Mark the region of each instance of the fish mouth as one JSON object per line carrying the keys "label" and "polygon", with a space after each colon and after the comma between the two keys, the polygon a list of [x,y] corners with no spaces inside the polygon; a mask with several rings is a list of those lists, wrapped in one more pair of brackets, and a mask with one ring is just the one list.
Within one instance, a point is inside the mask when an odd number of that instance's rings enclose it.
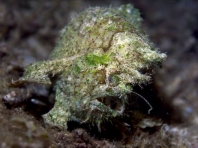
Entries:
{"label": "fish mouth", "polygon": [[97,98],[97,100],[112,110],[117,112],[118,114],[122,114],[124,112],[125,106],[123,99],[123,98],[116,96],[118,97],[114,96],[107,96],[103,97]]}

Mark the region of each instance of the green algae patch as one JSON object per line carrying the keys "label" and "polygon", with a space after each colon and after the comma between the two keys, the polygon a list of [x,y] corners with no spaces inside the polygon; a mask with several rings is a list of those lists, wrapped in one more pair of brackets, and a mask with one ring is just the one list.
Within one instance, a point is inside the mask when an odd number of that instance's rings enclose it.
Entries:
{"label": "green algae patch", "polygon": [[87,65],[93,66],[102,65],[108,64],[110,62],[110,58],[108,54],[97,55],[95,54],[87,54],[89,55],[85,56],[85,60]]}

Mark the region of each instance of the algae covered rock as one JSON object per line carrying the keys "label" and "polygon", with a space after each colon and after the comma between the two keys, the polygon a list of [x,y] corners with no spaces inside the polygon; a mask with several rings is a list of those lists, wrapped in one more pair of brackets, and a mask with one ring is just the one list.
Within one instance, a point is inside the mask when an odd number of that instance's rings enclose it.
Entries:
{"label": "algae covered rock", "polygon": [[150,78],[149,74],[141,73],[141,70],[150,68],[161,63],[166,58],[166,54],[158,52],[149,41],[147,37],[140,28],[141,18],[138,10],[131,5],[123,5],[117,8],[101,8],[99,7],[89,8],[80,14],[75,18],[62,30],[56,46],[54,50],[47,61],[38,62],[30,64],[25,70],[23,77],[22,77],[11,85],[16,85],[29,82],[30,83],[46,84],[53,85],[56,95],[56,101],[54,106],[50,112],[44,115],[44,119],[48,122],[61,127],[67,127],[67,121],[73,120],[82,123],[89,123],[99,125],[105,121],[125,116],[125,106],[132,100],[128,98],[128,94],[132,93],[134,86],[149,82]]}

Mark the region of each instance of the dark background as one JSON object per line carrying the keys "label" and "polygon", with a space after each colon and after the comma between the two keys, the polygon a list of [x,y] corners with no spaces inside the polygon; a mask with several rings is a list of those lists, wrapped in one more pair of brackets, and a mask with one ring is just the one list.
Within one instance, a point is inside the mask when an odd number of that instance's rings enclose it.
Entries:
{"label": "dark background", "polygon": [[[0,147],[4,148],[11,147],[67,147],[71,148],[104,147],[108,148],[113,147],[158,147],[198,147],[197,131],[198,119],[198,22],[198,1],[194,0],[111,0],[106,0],[102,1],[92,0],[55,0],[57,1],[49,0],[6,0],[8,1],[0,0],[0,121]],[[160,51],[167,53],[168,57],[163,64],[161,69],[158,69],[153,78],[153,84],[145,87],[143,90],[137,88],[137,92],[147,98],[155,107],[157,112],[159,112],[158,117],[162,119],[164,124],[154,132],[150,132],[150,129],[138,129],[127,135],[122,140],[102,139],[98,139],[91,136],[84,129],[76,129],[70,132],[61,130],[48,126],[43,126],[43,121],[33,115],[26,112],[19,104],[27,100],[28,96],[28,92],[24,88],[16,90],[10,89],[6,87],[9,81],[18,79],[23,74],[23,68],[34,61],[41,61],[46,59],[54,47],[60,30],[74,17],[80,12],[89,7],[95,6],[108,7],[113,7],[130,3],[140,10],[143,20],[142,27],[149,36],[151,40]],[[48,94],[44,88],[36,87],[35,90],[38,94],[46,97]],[[6,106],[4,101],[6,94],[8,100],[12,103]],[[35,105],[31,110],[40,110]],[[153,95],[154,100],[149,99]]]}

